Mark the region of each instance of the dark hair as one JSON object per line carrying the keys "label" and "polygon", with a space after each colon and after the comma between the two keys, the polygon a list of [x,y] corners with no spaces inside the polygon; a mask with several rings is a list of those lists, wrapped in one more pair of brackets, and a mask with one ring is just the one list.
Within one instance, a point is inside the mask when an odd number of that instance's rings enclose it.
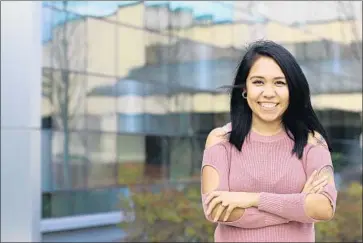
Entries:
{"label": "dark hair", "polygon": [[302,158],[304,147],[306,146],[309,132],[317,132],[321,134],[325,140],[331,152],[331,146],[325,130],[319,121],[312,107],[310,97],[310,89],[306,78],[302,70],[291,53],[282,46],[271,41],[256,41],[249,46],[238,67],[231,93],[230,106],[230,113],[232,128],[229,138],[229,142],[235,146],[240,152],[245,139],[250,131],[252,123],[252,112],[247,102],[241,95],[242,89],[246,87],[246,80],[253,64],[259,57],[264,56],[272,58],[280,67],[286,78],[290,95],[288,108],[283,115],[282,121],[283,125],[289,136],[294,142],[292,153],[297,155],[300,160]]}

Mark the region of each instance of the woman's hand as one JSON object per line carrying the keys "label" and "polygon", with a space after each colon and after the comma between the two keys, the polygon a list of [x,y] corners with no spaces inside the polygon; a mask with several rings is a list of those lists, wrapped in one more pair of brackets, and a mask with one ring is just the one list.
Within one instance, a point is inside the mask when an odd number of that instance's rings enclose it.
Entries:
{"label": "woman's hand", "polygon": [[315,178],[317,174],[317,171],[314,171],[309,178],[306,183],[302,191],[304,193],[319,193],[323,191],[325,186],[328,184],[328,178],[325,176],[321,178]]}
{"label": "woman's hand", "polygon": [[218,210],[214,218],[214,222],[218,221],[220,217],[224,210],[226,210],[225,216],[223,220],[226,221],[230,215],[233,210],[238,207],[241,208],[246,208],[253,207],[258,205],[259,197],[259,193],[236,192],[222,191],[214,191],[210,193],[206,199],[204,203],[208,206],[206,214],[210,215],[214,208],[221,202],[221,206]]}

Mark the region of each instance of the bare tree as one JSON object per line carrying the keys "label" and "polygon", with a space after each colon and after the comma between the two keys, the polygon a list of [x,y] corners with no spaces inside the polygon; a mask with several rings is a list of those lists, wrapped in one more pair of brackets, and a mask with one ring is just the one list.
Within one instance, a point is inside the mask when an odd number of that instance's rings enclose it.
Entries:
{"label": "bare tree", "polygon": [[[352,38],[353,36],[353,41],[351,44],[351,48],[352,56],[358,60],[360,63],[362,60],[362,33],[359,33],[359,29],[363,28],[362,27],[361,24],[359,27],[358,18],[359,18],[355,12],[356,8],[360,3],[360,11],[362,8],[361,2],[345,1],[337,1],[337,8],[339,19],[342,21],[349,21],[350,25],[349,23],[350,28],[349,29],[345,29],[344,30],[345,26],[341,26],[341,35],[342,33],[343,37],[346,36],[346,32],[351,32]],[[362,15],[362,10],[358,14]]]}
{"label": "bare tree", "polygon": [[[53,118],[56,128],[62,130],[63,136],[63,167],[63,176],[64,180],[63,184],[67,189],[73,185],[70,164],[72,159],[70,147],[71,141],[71,130],[77,130],[82,124],[82,110],[84,106],[85,94],[86,90],[84,86],[84,72],[87,65],[85,55],[85,43],[83,39],[86,35],[84,34],[86,26],[85,21],[81,18],[77,18],[69,12],[69,1],[61,1],[61,9],[52,5],[45,6],[57,13],[57,19],[61,18],[61,23],[56,26],[52,31],[52,40],[47,44],[48,52],[50,56],[50,63],[48,68],[44,68],[43,75],[43,94],[49,101],[53,109]],[[77,136],[81,143],[86,143],[85,139],[81,136]]]}

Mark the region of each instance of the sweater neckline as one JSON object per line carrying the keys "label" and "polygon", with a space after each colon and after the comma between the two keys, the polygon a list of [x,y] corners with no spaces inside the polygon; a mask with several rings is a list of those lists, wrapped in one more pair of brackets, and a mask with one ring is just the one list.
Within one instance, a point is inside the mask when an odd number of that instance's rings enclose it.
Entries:
{"label": "sweater neckline", "polygon": [[252,141],[265,142],[269,143],[270,142],[275,142],[284,139],[289,138],[287,132],[283,129],[279,132],[273,135],[263,135],[256,132],[251,129],[249,133],[249,137]]}
{"label": "sweater neckline", "polygon": [[[251,129],[249,133],[249,138],[252,140],[250,141],[267,142],[265,143],[274,142],[284,139],[289,139],[289,137],[286,131],[283,129],[279,132],[277,134],[271,135],[263,135],[256,132]],[[223,130],[224,128],[226,132],[229,132],[231,129],[231,121],[224,126],[223,125]]]}

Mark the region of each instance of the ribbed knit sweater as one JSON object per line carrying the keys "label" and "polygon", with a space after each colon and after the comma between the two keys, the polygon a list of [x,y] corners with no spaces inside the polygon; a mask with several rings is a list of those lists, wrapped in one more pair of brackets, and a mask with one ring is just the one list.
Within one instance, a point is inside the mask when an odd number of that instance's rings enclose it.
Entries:
{"label": "ribbed knit sweater", "polygon": [[[205,149],[203,157],[203,166],[209,165],[215,168],[219,175],[219,187],[215,190],[247,192],[257,192],[261,193],[258,207],[246,208],[241,218],[232,222],[218,222],[214,236],[215,242],[315,242],[314,223],[317,221],[306,215],[304,208],[306,193],[302,193],[305,183],[314,170],[320,171],[324,168],[329,167],[333,168],[330,152],[324,146],[307,144],[304,150],[303,159],[298,159],[296,155],[292,155],[292,149],[294,144],[285,131],[273,136],[263,136],[251,131],[240,152],[227,141],[219,143]],[[323,192],[329,199],[335,212],[337,193],[334,183],[329,183]],[[202,194],[204,212],[207,208],[204,203],[207,194]],[[230,124],[227,124],[226,128],[230,128]],[[210,215],[206,218],[211,221]]]}

